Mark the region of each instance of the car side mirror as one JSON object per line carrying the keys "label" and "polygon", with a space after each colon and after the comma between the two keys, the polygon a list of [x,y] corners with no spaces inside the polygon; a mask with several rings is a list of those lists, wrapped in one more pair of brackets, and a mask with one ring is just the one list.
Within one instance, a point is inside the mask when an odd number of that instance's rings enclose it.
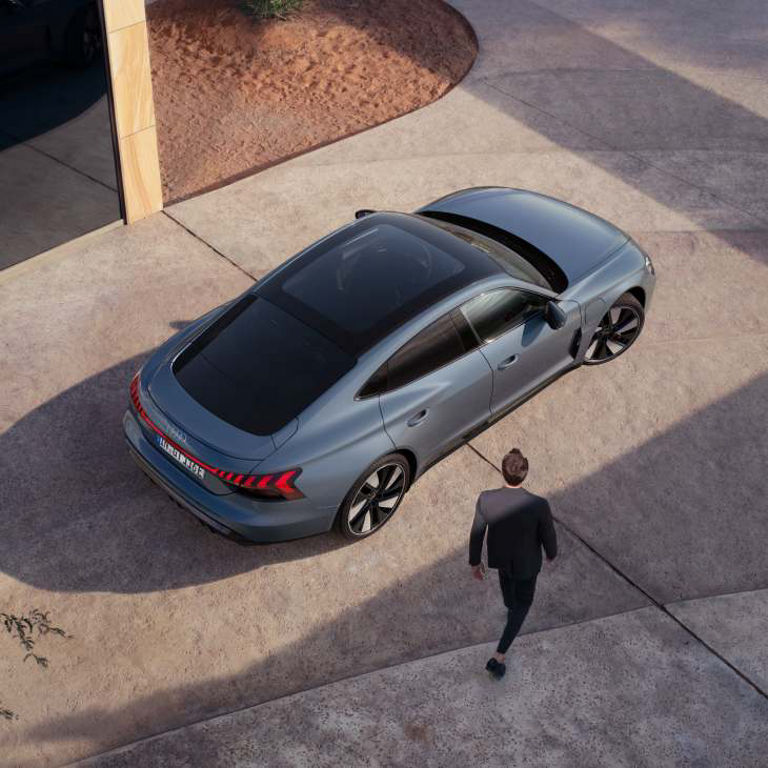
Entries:
{"label": "car side mirror", "polygon": [[374,209],[360,209],[355,212],[355,219],[360,219],[370,214],[375,213]]}
{"label": "car side mirror", "polygon": [[556,330],[561,328],[565,325],[567,318],[566,312],[554,301],[549,301],[546,305],[544,315],[546,321],[551,328]]}

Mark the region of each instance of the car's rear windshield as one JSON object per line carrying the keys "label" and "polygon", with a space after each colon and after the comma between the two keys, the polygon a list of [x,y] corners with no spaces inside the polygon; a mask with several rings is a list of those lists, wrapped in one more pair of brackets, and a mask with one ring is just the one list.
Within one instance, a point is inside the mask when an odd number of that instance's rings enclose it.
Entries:
{"label": "car's rear windshield", "polygon": [[531,244],[511,233],[494,226],[466,216],[440,211],[422,211],[421,215],[479,249],[487,253],[511,276],[558,293],[563,292],[568,286],[568,281],[564,272],[554,260]]}
{"label": "car's rear windshield", "polygon": [[402,214],[376,213],[368,216],[312,247],[257,289],[257,293],[319,331],[355,356],[392,331],[395,327],[442,298],[479,279],[500,271],[494,261],[448,233],[418,218]]}
{"label": "car's rear windshield", "polygon": [[250,293],[232,307],[185,350],[175,361],[174,372],[181,385],[191,397],[216,416],[242,430],[259,435],[273,434],[288,423],[354,366],[356,360],[311,328],[264,299]]}

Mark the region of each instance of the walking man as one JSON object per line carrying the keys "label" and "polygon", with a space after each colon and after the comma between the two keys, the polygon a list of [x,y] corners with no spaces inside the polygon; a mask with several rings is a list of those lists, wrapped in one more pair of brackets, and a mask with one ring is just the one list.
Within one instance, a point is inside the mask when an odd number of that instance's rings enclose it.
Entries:
{"label": "walking man", "polygon": [[474,579],[483,580],[484,570],[481,560],[483,541],[488,528],[487,555],[489,568],[498,569],[500,584],[505,606],[508,610],[506,625],[493,657],[487,662],[486,669],[498,681],[506,672],[505,655],[521,627],[533,601],[537,577],[542,565],[542,546],[549,561],[557,556],[556,535],[548,502],[543,498],[530,493],[521,487],[528,473],[528,461],[516,447],[506,455],[502,462],[502,472],[505,482],[505,487],[482,492],[478,498],[469,542],[469,561]]}

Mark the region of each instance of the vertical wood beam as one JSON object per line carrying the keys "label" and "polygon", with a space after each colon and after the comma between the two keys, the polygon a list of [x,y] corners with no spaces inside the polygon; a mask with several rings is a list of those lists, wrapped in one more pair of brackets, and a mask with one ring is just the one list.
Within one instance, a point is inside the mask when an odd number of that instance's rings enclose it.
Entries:
{"label": "vertical wood beam", "polygon": [[163,204],[150,65],[147,28],[144,0],[103,0],[109,70],[112,89],[126,220],[129,224],[162,209]]}

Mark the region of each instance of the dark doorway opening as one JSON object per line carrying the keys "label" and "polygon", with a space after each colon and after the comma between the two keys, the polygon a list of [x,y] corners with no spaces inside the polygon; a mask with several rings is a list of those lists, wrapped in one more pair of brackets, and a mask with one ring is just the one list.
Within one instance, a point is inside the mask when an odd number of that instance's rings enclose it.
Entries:
{"label": "dark doorway opening", "polygon": [[0,0],[0,269],[9,266],[122,218],[103,45],[104,36],[101,10],[96,0]]}

